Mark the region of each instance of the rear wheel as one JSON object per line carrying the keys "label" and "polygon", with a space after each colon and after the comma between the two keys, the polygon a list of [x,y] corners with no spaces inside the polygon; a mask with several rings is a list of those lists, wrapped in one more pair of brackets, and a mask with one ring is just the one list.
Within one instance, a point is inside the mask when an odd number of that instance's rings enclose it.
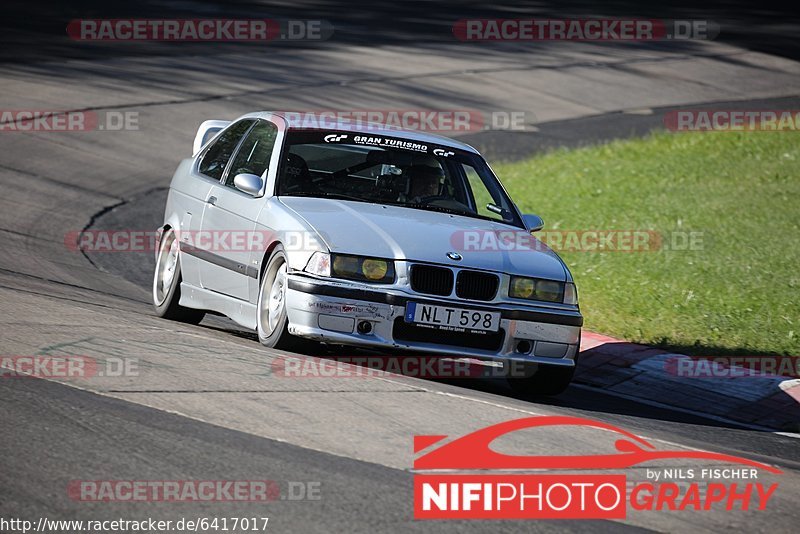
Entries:
{"label": "rear wheel", "polygon": [[[562,393],[570,384],[574,375],[575,367],[567,367],[547,365],[524,364],[521,373],[507,376],[506,380],[513,391],[521,394],[553,396]],[[518,366],[514,371],[519,371]]]}
{"label": "rear wheel", "polygon": [[198,324],[205,315],[205,311],[179,306],[180,296],[180,285],[182,281],[178,241],[174,232],[170,229],[164,232],[160,244],[155,268],[153,284],[153,302],[155,311],[157,315],[166,319],[193,324]]}

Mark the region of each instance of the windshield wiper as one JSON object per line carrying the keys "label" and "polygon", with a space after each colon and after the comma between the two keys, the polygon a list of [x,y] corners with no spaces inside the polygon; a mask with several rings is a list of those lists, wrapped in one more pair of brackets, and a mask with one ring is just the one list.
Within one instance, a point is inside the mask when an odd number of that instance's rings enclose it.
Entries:
{"label": "windshield wiper", "polygon": [[319,197],[364,202],[374,202],[367,199],[348,195],[340,193],[328,192],[298,192],[296,193],[291,193],[284,195],[287,196],[314,197]]}
{"label": "windshield wiper", "polygon": [[415,209],[419,209],[442,212],[459,215],[474,216],[478,214],[472,212],[451,208],[429,204],[402,202],[385,202],[388,204]]}
{"label": "windshield wiper", "polygon": [[385,204],[416,209],[435,211],[484,220],[492,222],[508,224],[514,226],[518,226],[512,222],[514,221],[506,220],[498,220],[475,212],[462,210],[427,204],[396,202],[382,202]]}

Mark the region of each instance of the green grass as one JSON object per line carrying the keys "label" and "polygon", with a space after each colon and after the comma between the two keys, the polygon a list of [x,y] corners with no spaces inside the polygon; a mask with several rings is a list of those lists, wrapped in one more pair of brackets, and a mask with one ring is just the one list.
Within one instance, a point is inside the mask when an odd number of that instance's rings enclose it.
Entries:
{"label": "green grass", "polygon": [[543,216],[546,230],[633,229],[657,230],[667,237],[672,232],[702,232],[703,246],[698,250],[665,250],[637,253],[599,252],[562,252],[577,282],[586,329],[642,343],[658,345],[694,354],[800,354],[800,135],[791,132],[709,133],[656,134],[647,138],[573,150],[555,151],[523,162],[495,165],[495,170],[523,211]]}

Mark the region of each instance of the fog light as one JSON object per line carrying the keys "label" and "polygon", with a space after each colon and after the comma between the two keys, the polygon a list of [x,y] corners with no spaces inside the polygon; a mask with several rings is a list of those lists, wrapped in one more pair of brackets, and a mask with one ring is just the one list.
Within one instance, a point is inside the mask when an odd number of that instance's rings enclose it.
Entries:
{"label": "fog light", "polygon": [[527,354],[531,352],[533,347],[532,342],[528,340],[519,340],[516,346],[516,352],[523,354]]}
{"label": "fog light", "polygon": [[372,331],[372,326],[371,322],[367,321],[360,321],[357,326],[357,330],[359,334],[366,335],[371,333]]}

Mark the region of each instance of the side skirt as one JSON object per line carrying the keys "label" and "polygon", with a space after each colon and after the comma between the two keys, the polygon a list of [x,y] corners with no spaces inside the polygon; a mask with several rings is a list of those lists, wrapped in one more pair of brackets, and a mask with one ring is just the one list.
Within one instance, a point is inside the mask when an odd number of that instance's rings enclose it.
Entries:
{"label": "side skirt", "polygon": [[253,304],[233,297],[194,286],[181,282],[181,297],[179,305],[191,308],[215,311],[228,317],[241,326],[252,330],[256,330],[256,317],[257,307]]}

